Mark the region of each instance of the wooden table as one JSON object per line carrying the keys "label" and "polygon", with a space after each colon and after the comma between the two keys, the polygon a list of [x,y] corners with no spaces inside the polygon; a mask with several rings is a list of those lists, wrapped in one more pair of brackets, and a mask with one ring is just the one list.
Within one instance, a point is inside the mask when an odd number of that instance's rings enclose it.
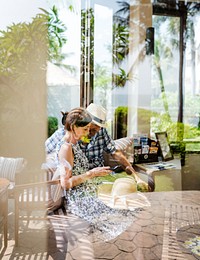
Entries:
{"label": "wooden table", "polygon": [[153,165],[151,169],[151,164],[137,164],[136,166],[140,169],[150,174],[153,178],[155,182],[155,191],[175,191],[182,190],[182,182],[181,167],[181,163],[180,159],[176,158],[172,160],[165,162],[168,164],[172,164],[176,167],[173,168],[160,170],[155,168],[155,170]]}
{"label": "wooden table", "polygon": [[4,232],[4,247],[7,247],[7,243],[8,237],[7,239],[8,231],[8,187],[10,183],[6,178],[0,178],[0,206],[1,210],[0,217],[1,226],[3,226]]}

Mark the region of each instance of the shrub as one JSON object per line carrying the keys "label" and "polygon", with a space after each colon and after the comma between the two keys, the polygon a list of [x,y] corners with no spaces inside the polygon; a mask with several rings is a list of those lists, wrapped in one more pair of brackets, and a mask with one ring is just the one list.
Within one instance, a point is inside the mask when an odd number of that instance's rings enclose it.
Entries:
{"label": "shrub", "polygon": [[122,138],[122,137],[126,137],[127,135],[127,121],[128,111],[128,107],[127,107],[120,106],[115,109],[115,139]]}
{"label": "shrub", "polygon": [[58,119],[55,117],[49,116],[48,119],[48,137],[50,137],[58,128]]}

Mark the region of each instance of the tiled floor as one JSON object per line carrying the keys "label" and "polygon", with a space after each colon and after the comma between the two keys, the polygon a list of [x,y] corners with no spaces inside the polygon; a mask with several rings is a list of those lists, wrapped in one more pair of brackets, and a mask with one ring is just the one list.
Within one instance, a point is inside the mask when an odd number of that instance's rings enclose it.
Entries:
{"label": "tiled floor", "polygon": [[0,259],[55,259],[62,260],[66,259],[70,260],[74,259],[81,260],[98,260],[102,259],[106,260],[110,259],[119,260],[135,260],[182,259],[196,259],[193,254],[183,251],[176,238],[176,231],[182,227],[200,224],[200,191],[177,191],[173,192],[158,192],[148,193],[144,196],[150,201],[150,206],[137,213],[135,220],[129,228],[115,239],[106,242],[95,237],[87,223],[73,216],[52,216],[48,225],[44,221],[36,222],[30,222],[28,228],[24,225],[20,227],[19,240],[19,247],[14,247],[14,237],[13,212],[9,216],[9,241],[7,249],[3,252],[1,252]]}
{"label": "tiled floor", "polygon": [[75,260],[125,260],[146,260],[155,260],[180,259],[185,260],[200,259],[184,248],[180,243],[184,242],[177,235],[177,231],[183,228],[183,230],[193,227],[200,224],[200,184],[200,165],[199,154],[191,157],[186,157],[186,164],[182,169],[182,184],[185,190],[191,189],[187,191],[174,191],[146,193],[146,198],[150,201],[150,206],[145,208],[137,214],[134,223],[124,232],[115,239],[106,242],[96,238],[89,227],[88,223],[76,217],[70,215],[66,216],[60,215],[51,217],[49,222],[43,221],[30,222],[27,227],[25,222],[21,223],[19,237],[19,246],[15,248],[14,231],[14,205],[12,200],[9,200],[8,233],[8,247],[4,250],[1,235],[0,240],[0,259],[6,260],[9,259],[36,259]]}

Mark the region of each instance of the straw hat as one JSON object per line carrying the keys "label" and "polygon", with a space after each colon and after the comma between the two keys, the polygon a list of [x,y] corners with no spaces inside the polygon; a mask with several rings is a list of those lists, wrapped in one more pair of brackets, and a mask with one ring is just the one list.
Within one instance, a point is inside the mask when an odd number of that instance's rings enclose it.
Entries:
{"label": "straw hat", "polygon": [[129,194],[135,192],[137,192],[137,184],[133,178],[125,177],[126,178],[122,178],[116,179],[113,185],[111,195],[114,196],[121,196]]}
{"label": "straw hat", "polygon": [[106,110],[100,105],[96,105],[98,104],[91,103],[86,109],[89,113],[92,118],[92,122],[97,125],[101,127],[105,127],[106,121]]}
{"label": "straw hat", "polygon": [[105,189],[100,189],[97,197],[107,205],[113,208],[124,209],[134,210],[137,208],[141,208],[146,207],[151,205],[145,194],[137,191],[137,184],[133,178],[131,177],[123,177],[125,178],[120,178],[115,180],[113,184],[110,193],[107,188],[106,186]]}

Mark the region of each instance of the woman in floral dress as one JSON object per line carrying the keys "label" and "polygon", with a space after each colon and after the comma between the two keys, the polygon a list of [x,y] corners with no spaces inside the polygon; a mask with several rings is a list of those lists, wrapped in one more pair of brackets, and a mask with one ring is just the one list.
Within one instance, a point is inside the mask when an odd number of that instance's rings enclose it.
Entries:
{"label": "woman in floral dress", "polygon": [[105,176],[111,173],[110,167],[99,167],[89,170],[89,165],[88,160],[80,148],[78,142],[83,137],[87,136],[89,131],[90,123],[92,120],[90,116],[86,110],[82,108],[76,108],[67,113],[65,127],[66,133],[57,149],[57,154],[58,166],[62,164],[65,173],[60,174],[61,184],[64,191],[67,202],[67,211],[68,211],[88,221],[91,225],[95,234],[105,240],[109,240],[115,237],[124,231],[127,227],[131,225],[134,219],[135,211],[114,209],[104,204],[97,196],[98,179],[97,177]]}

